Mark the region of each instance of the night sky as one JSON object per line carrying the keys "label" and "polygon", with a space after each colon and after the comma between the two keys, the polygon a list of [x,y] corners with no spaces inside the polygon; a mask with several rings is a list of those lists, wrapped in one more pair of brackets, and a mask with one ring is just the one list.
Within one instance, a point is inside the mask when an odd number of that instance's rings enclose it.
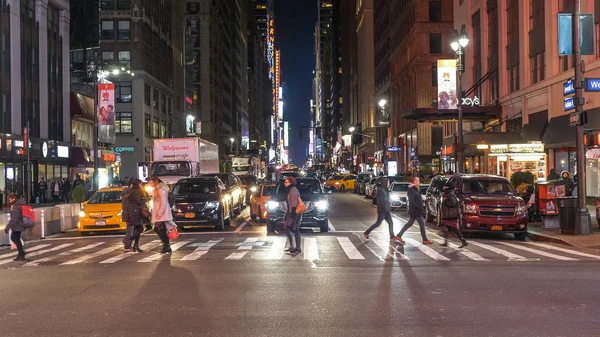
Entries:
{"label": "night sky", "polygon": [[315,61],[313,35],[317,17],[317,0],[275,0],[275,24],[276,29],[275,40],[276,48],[281,49],[281,73],[283,86],[284,112],[284,120],[288,120],[291,127],[290,136],[290,157],[294,164],[302,166],[306,159],[306,152],[308,145],[308,129],[302,129],[303,139],[299,139],[299,126],[309,126],[310,116],[310,100],[312,96],[312,87],[313,71],[315,67]]}

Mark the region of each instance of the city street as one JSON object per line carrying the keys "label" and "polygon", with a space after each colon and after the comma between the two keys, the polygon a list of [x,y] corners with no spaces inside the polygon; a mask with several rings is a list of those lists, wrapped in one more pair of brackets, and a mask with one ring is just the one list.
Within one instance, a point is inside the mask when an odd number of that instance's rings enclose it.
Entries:
{"label": "city street", "polygon": [[[430,246],[422,245],[417,225],[404,235],[406,246],[389,242],[386,223],[371,234],[371,241],[365,243],[359,235],[375,221],[376,211],[370,200],[350,193],[336,193],[330,197],[330,232],[325,234],[303,228],[303,252],[295,257],[284,252],[286,240],[284,233],[267,234],[265,225],[250,220],[247,209],[227,231],[218,232],[211,229],[186,231],[172,245],[173,255],[159,255],[159,240],[151,230],[142,236],[143,254],[122,254],[121,235],[102,235],[83,237],[73,232],[26,244],[28,262],[12,262],[16,253],[7,249],[0,250],[0,326],[3,336],[283,336],[289,335],[318,336],[596,336],[600,320],[596,309],[600,300],[600,251],[579,249],[557,244],[515,240],[511,237],[469,237],[467,249],[440,246],[440,231],[428,223],[428,237],[435,242]],[[395,231],[406,222],[406,211],[394,211]]]}

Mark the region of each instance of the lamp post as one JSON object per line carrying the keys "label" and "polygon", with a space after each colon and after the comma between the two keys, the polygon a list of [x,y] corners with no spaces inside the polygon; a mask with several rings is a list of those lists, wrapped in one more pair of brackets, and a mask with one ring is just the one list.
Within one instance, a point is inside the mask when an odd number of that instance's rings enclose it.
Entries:
{"label": "lamp post", "polygon": [[457,172],[462,173],[464,172],[464,162],[463,153],[464,149],[463,128],[462,94],[462,73],[465,71],[462,63],[462,57],[465,49],[469,42],[469,38],[465,30],[465,24],[462,24],[460,32],[454,29],[454,38],[451,44],[452,49],[456,52],[457,58],[457,99],[458,121],[457,135],[458,141],[458,145],[456,150],[457,158],[457,167],[456,165]]}
{"label": "lamp post", "polygon": [[382,151],[383,153],[383,171],[387,173],[387,161],[388,163],[387,156],[387,132],[389,124],[389,119],[386,113],[387,100],[383,98],[379,100],[378,104],[381,109],[382,113],[382,122],[379,123],[383,126],[386,126],[384,130],[384,133],[383,138],[384,136],[383,147]]}
{"label": "lamp post", "polygon": [[355,147],[354,138],[353,134],[356,129],[354,126],[352,126],[348,129],[351,134],[351,146],[352,152],[351,150],[352,164],[352,170],[356,173],[357,171],[355,161]]}

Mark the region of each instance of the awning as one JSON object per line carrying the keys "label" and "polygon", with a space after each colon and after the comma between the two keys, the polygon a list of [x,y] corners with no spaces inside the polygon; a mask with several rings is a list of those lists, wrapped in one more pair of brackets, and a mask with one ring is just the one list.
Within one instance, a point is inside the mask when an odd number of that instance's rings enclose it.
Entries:
{"label": "awning", "polygon": [[71,91],[70,94],[70,108],[71,118],[75,119],[78,118],[93,120],[94,118],[94,99],[90,97]]}
{"label": "awning", "polygon": [[70,155],[69,163],[70,167],[91,167],[93,166],[93,162],[91,161],[89,156],[86,150],[80,147],[72,147],[70,148],[69,157]]}
{"label": "awning", "polygon": [[485,144],[489,145],[508,144],[517,144],[528,143],[524,141],[519,132],[472,132],[464,135],[464,145],[470,145]]}
{"label": "awning", "polygon": [[554,148],[571,147],[575,147],[576,133],[576,128],[569,125],[569,114],[561,116],[552,118],[549,122],[545,130],[542,140],[546,148]]}
{"label": "awning", "polygon": [[548,122],[544,121],[545,122],[537,122],[526,124],[522,129],[520,135],[525,141],[541,141],[544,135]]}
{"label": "awning", "polygon": [[475,146],[465,146],[465,150],[463,152],[463,157],[473,157],[477,156],[477,147]]}
{"label": "awning", "polygon": [[[430,121],[456,121],[458,118],[458,109],[419,108],[417,109],[409,110],[404,113],[402,117],[406,119],[415,120],[419,122]],[[474,121],[484,122],[500,118],[502,113],[502,106],[495,105],[493,106],[481,106],[477,107],[463,106],[463,119],[465,122]]]}

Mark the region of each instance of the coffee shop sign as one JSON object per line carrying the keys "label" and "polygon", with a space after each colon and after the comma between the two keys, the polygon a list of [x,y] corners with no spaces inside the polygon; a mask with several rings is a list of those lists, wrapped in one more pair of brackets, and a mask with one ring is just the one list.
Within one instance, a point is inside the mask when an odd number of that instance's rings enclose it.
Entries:
{"label": "coffee shop sign", "polygon": [[471,106],[471,107],[480,105],[480,99],[476,96],[473,97],[475,98],[465,97],[467,98],[462,98],[462,106]]}

